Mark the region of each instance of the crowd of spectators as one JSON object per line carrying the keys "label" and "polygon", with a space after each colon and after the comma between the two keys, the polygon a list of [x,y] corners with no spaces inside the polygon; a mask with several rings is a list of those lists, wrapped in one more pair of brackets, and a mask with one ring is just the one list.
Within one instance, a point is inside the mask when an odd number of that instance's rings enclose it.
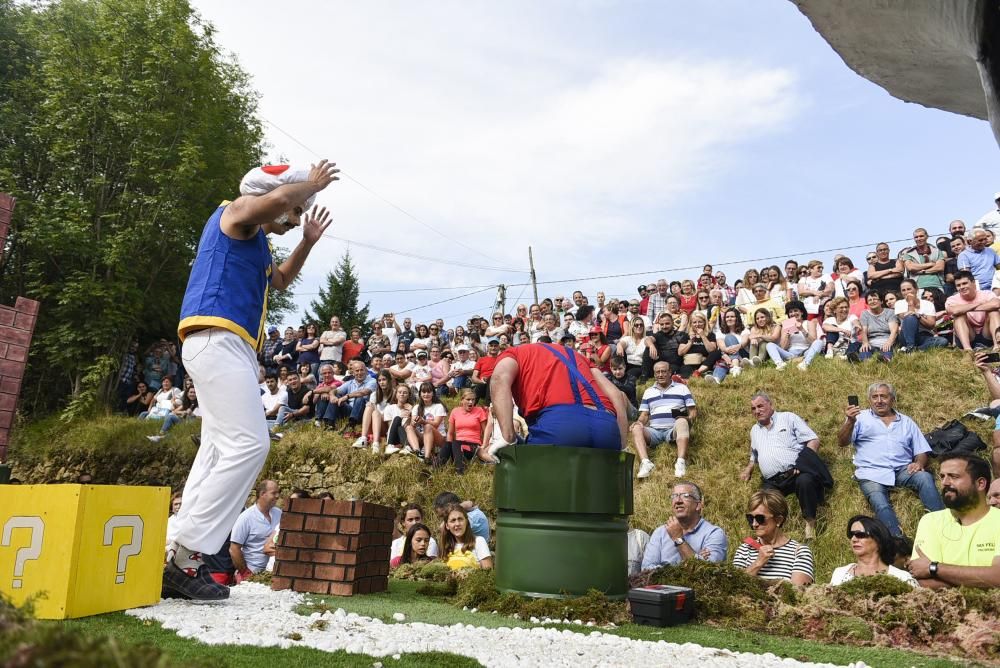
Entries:
{"label": "crowd of spectators", "polygon": [[[460,473],[494,438],[488,383],[499,356],[508,348],[531,343],[557,343],[575,348],[624,393],[641,480],[654,471],[650,450],[661,443],[676,443],[675,478],[685,477],[692,430],[698,411],[692,390],[700,381],[720,384],[749,366],[807,371],[818,357],[855,363],[891,363],[893,357],[949,345],[970,351],[1000,344],[1000,247],[988,224],[967,232],[963,221],[952,221],[948,234],[932,241],[924,228],[914,230],[913,243],[892,256],[888,243],[878,243],[858,266],[844,254],[833,256],[829,269],[819,258],[749,269],[736,282],[707,264],[697,279],[642,284],[633,298],[609,299],[599,291],[594,304],[580,291],[497,312],[449,327],[440,318],[426,325],[388,313],[368,325],[345,331],[335,315],[322,332],[315,324],[268,330],[259,355],[262,409],[277,440],[289,429],[312,428],[335,432],[378,455],[408,454],[436,467],[452,463]],[[987,462],[952,459],[939,491],[927,466],[928,443],[913,421],[895,410],[895,390],[887,383],[875,383],[868,391],[869,408],[848,406],[838,445],[855,447],[855,479],[876,517],[853,517],[846,530],[858,562],[834,573],[835,582],[878,571],[930,586],[994,582],[1000,569],[1000,552],[957,559],[976,573],[945,568],[957,554],[922,527],[964,513],[993,526],[1000,511],[985,512],[992,477],[1000,462]],[[769,396],[757,392],[749,403],[757,422],[750,436],[750,460],[741,477],[748,481],[759,468],[763,487],[748,501],[747,520],[754,535],[739,544],[732,563],[758,576],[808,584],[814,577],[809,541],[816,535],[816,514],[834,480],[818,455],[819,439],[800,416],[776,411]],[[161,339],[141,356],[133,345],[121,371],[121,409],[134,416],[162,421],[157,441],[178,421],[198,418],[197,392],[185,375],[174,344]],[[674,516],[645,539],[630,534],[633,568],[648,568],[689,558],[724,559],[728,537],[702,517],[704,496],[696,484],[680,480],[670,493]],[[405,508],[392,559],[406,563],[439,557],[452,567],[491,567],[487,537],[478,536],[468,508],[456,503],[434,504],[441,526],[430,530],[419,507]],[[889,496],[902,487],[915,491],[928,512],[917,531],[912,559]],[[806,528],[802,543],[784,534],[788,493],[797,495]],[[1000,381],[991,366],[976,356],[995,401],[986,412],[1000,413]],[[960,522],[948,540],[968,545],[974,532]],[[449,411],[440,398],[457,396],[457,406]]]}

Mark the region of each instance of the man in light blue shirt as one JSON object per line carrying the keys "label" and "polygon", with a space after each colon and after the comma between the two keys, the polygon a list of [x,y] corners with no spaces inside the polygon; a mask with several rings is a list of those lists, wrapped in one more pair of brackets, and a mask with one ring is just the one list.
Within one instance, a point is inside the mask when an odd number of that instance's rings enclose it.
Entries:
{"label": "man in light blue shirt", "polygon": [[960,253],[957,259],[957,266],[959,270],[968,270],[973,274],[981,290],[991,290],[995,271],[1000,265],[1000,256],[990,247],[989,236],[985,229],[975,229],[969,238],[967,248]]}
{"label": "man in light blue shirt", "polygon": [[848,406],[845,412],[846,419],[838,432],[838,442],[843,448],[853,442],[856,450],[854,458],[856,480],[878,519],[886,525],[894,536],[904,535],[889,499],[889,494],[894,487],[907,487],[915,491],[928,511],[936,511],[944,508],[932,474],[926,470],[930,446],[913,420],[895,410],[896,393],[892,385],[886,382],[877,381],[868,387],[869,410],[863,410],[858,406]]}
{"label": "man in light blue shirt", "polygon": [[230,556],[238,573],[258,573],[266,567],[269,557],[264,551],[267,542],[272,540],[280,524],[281,510],[275,506],[279,496],[279,487],[274,480],[264,480],[257,486],[257,501],[241,513],[231,533]]}
{"label": "man in light blue shirt", "polygon": [[[348,423],[344,430],[345,435],[358,430],[363,420],[364,412],[370,397],[375,392],[377,385],[376,380],[368,375],[366,365],[359,360],[354,360],[349,363],[349,367],[352,377],[335,390],[336,397],[330,402],[337,405],[336,410],[337,419],[348,417]],[[352,445],[356,448],[363,448],[367,446],[365,435],[359,433],[356,440]]]}
{"label": "man in light blue shirt", "polygon": [[656,528],[646,546],[643,556],[641,570],[647,570],[666,565],[677,564],[684,560],[693,558],[717,562],[725,561],[729,541],[722,529],[702,519],[703,498],[700,488],[692,482],[681,481],[674,485],[671,496],[673,515],[665,524]]}

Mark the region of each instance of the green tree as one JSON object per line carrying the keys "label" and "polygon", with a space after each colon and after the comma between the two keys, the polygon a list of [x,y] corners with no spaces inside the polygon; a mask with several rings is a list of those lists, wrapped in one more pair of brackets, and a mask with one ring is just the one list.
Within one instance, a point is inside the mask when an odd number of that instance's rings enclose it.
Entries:
{"label": "green tree", "polygon": [[[279,325],[283,323],[288,315],[294,313],[297,307],[294,301],[294,289],[300,281],[302,274],[298,274],[286,290],[277,290],[272,287],[268,287],[268,308],[266,320],[269,325]],[[290,254],[288,250],[277,246],[272,249],[273,261],[278,265],[282,264]]]}
{"label": "green tree", "polygon": [[243,174],[262,154],[262,128],[256,117],[257,97],[240,67],[220,54],[212,26],[202,21],[186,0],[71,0],[33,4],[0,0],[0,159],[0,189],[19,198],[5,262],[0,267],[0,300],[8,302],[18,293],[42,302],[26,386],[26,407],[52,408],[71,394],[79,406],[109,394],[118,360],[130,339],[172,336],[191,263],[203,225],[219,201],[232,197]]}
{"label": "green tree", "polygon": [[337,315],[341,320],[343,328],[347,331],[356,326],[367,332],[369,321],[369,302],[359,309],[359,281],[351,260],[350,251],[346,250],[336,268],[327,274],[326,287],[320,287],[318,298],[310,302],[311,312],[306,312],[306,320],[325,327],[333,315]]}

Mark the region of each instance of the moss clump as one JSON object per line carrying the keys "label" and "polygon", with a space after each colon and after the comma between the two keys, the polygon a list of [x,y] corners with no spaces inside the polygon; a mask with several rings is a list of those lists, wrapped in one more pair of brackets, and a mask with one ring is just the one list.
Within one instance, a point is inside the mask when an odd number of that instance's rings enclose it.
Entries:
{"label": "moss clump", "polygon": [[837,591],[843,594],[854,597],[861,596],[866,596],[876,600],[887,596],[892,597],[904,595],[912,592],[914,588],[897,578],[887,575],[875,575],[863,577],[857,577],[837,587]]}
{"label": "moss clump", "polygon": [[838,639],[839,643],[848,640],[870,642],[874,640],[875,635],[873,630],[869,624],[865,619],[854,616],[844,616],[840,617],[832,617],[827,628],[829,637]]}
{"label": "moss clump", "polygon": [[113,638],[88,636],[57,623],[38,623],[31,618],[30,609],[16,608],[0,595],[0,665],[13,667],[30,666],[70,666],[86,668],[101,668],[105,666],[115,666],[119,668],[133,668],[166,667],[172,665],[158,648],[148,645],[121,645]]}
{"label": "moss clump", "polygon": [[530,599],[511,593],[501,593],[496,590],[494,573],[491,569],[468,572],[464,577],[456,579],[457,589],[452,602],[456,606],[480,609],[484,611],[496,611],[500,614],[511,616],[515,614],[525,619],[530,617],[590,621],[597,623],[624,623],[631,620],[625,602],[610,601],[602,592],[592,590],[583,596],[564,599]]}
{"label": "moss clump", "polygon": [[392,571],[392,577],[396,579],[439,582],[445,582],[451,578],[452,574],[452,570],[444,563],[440,561],[432,561],[430,562],[415,564],[403,564]]}

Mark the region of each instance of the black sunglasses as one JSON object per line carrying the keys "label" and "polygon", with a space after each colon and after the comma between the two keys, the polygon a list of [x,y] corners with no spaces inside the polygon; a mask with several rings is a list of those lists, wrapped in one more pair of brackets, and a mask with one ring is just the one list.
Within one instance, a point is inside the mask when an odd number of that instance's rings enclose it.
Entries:
{"label": "black sunglasses", "polygon": [[762,514],[746,514],[746,519],[749,525],[752,527],[756,524],[759,525],[763,525],[768,522],[769,518]]}
{"label": "black sunglasses", "polygon": [[860,539],[866,539],[871,537],[870,533],[863,531],[848,531],[847,534],[849,538]]}

